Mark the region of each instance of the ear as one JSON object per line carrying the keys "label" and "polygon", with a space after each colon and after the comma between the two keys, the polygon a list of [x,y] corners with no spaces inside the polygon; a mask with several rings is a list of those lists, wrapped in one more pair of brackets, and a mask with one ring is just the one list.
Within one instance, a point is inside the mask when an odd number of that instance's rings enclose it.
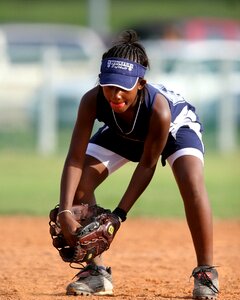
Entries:
{"label": "ear", "polygon": [[138,90],[142,90],[144,87],[147,81],[144,79],[139,79],[138,86]]}

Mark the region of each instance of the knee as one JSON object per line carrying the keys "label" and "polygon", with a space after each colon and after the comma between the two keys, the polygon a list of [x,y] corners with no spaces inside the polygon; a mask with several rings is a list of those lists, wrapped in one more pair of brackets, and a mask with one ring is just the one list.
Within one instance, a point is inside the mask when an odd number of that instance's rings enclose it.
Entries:
{"label": "knee", "polygon": [[205,199],[207,199],[207,193],[206,188],[203,177],[198,174],[191,174],[191,176],[187,176],[187,177],[180,181],[178,181],[178,185],[183,198],[184,202],[188,202],[190,201],[191,203],[196,202],[198,203]]}

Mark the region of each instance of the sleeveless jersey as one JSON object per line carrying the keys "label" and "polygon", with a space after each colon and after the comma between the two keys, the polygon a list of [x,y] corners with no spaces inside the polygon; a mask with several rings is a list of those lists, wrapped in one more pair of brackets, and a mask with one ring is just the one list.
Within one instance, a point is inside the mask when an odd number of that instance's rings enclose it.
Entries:
{"label": "sleeveless jersey", "polygon": [[199,137],[200,141],[201,139],[202,126],[196,113],[195,112],[195,107],[189,103],[180,95],[162,85],[155,85],[146,83],[145,88],[145,93],[143,101],[141,104],[140,108],[133,131],[129,134],[126,134],[119,129],[114,118],[112,110],[108,102],[104,96],[101,88],[99,88],[97,99],[97,119],[105,124],[90,140],[91,143],[95,143],[112,151],[132,161],[139,161],[142,153],[143,152],[144,142],[148,132],[149,123],[153,104],[158,93],[162,94],[168,102],[171,113],[171,124],[169,130],[169,135],[167,143],[163,152],[165,156],[169,155],[167,147],[171,140],[176,139],[178,130],[183,127],[187,127],[193,130]]}

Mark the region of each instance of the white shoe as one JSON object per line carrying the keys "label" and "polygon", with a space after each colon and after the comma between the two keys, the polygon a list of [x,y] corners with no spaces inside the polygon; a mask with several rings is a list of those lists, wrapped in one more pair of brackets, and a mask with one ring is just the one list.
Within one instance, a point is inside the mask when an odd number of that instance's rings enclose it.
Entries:
{"label": "white shoe", "polygon": [[197,267],[193,270],[192,275],[194,278],[194,283],[193,298],[196,299],[205,299],[216,300],[219,292],[218,271],[214,268],[216,267],[208,266],[200,266],[198,267]]}
{"label": "white shoe", "polygon": [[111,268],[109,267],[105,269],[104,267],[92,265],[88,265],[82,269],[76,276],[77,277],[78,277],[77,281],[71,283],[67,286],[67,290],[66,294],[69,295],[85,295],[83,296],[92,295],[112,295],[113,293],[113,288],[111,272]]}

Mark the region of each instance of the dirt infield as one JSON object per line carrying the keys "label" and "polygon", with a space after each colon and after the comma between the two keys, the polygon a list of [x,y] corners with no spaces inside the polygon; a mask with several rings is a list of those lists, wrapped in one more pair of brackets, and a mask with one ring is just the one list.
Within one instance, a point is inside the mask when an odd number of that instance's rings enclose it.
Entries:
{"label": "dirt infield", "polygon": [[[124,299],[191,299],[193,280],[189,278],[192,269],[195,265],[195,257],[189,232],[185,220],[131,219],[124,223],[112,245],[105,255],[105,262],[112,267],[115,291],[113,297],[101,297],[65,296],[65,288],[77,271],[71,268],[61,260],[57,252],[51,245],[51,239],[48,233],[48,218],[36,217],[0,217],[0,224],[1,231],[0,240],[0,300],[33,300],[37,299],[41,300],[82,299],[107,299],[112,298],[117,300]],[[215,264],[219,266],[221,293],[218,299],[225,300],[240,300],[240,221],[222,221],[214,220],[215,239]]]}

